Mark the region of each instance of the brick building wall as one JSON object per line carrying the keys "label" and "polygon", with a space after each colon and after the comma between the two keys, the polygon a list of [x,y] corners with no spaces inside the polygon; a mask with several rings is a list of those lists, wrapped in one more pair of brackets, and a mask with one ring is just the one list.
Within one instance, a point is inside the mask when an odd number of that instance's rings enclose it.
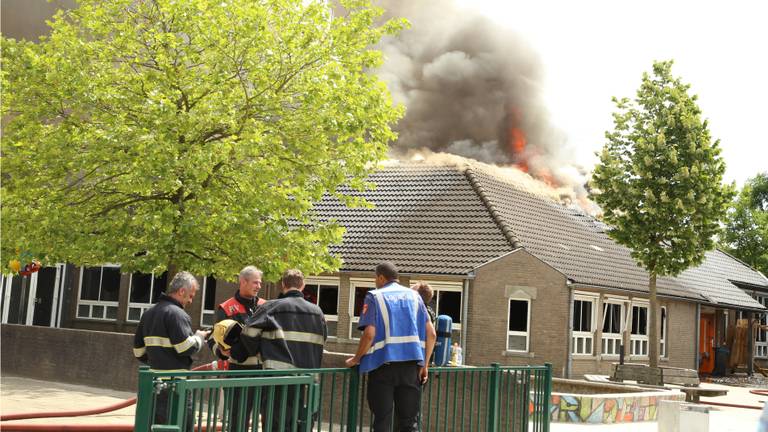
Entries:
{"label": "brick building wall", "polygon": [[[519,250],[482,266],[476,270],[476,277],[472,282],[470,288],[466,364],[483,365],[496,362],[506,365],[518,365],[552,363],[554,374],[563,376],[566,361],[568,325],[568,293],[565,276],[524,250]],[[507,351],[507,327],[510,293],[527,292],[536,296],[530,300],[529,348],[527,353]]]}

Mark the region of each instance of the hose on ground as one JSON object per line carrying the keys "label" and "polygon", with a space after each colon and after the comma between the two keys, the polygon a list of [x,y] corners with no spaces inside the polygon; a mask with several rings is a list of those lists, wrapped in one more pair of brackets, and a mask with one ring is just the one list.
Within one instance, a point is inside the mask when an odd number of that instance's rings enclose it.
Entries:
{"label": "hose on ground", "polygon": [[[137,399],[136,397],[117,403],[103,407],[85,410],[52,412],[37,412],[29,413],[9,414],[0,416],[0,422],[19,420],[46,418],[63,417],[75,417],[100,414],[115,411],[135,404]],[[213,370],[218,369],[218,362],[213,362],[204,364],[193,369],[194,371]],[[8,425],[2,423],[2,429],[7,430]]]}

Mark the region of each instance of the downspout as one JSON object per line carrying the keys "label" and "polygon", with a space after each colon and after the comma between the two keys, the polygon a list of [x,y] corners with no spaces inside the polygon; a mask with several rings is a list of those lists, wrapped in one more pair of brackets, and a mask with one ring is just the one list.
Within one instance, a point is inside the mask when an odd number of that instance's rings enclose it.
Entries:
{"label": "downspout", "polygon": [[566,365],[564,374],[565,378],[570,379],[572,374],[572,364],[573,324],[574,293],[574,289],[570,280],[566,280],[566,284],[569,298],[568,303],[567,339],[566,350]]}
{"label": "downspout", "polygon": [[468,358],[467,343],[469,308],[469,278],[465,278],[463,282],[462,295],[462,318],[461,341],[462,355],[464,360],[464,364],[466,364],[466,359]]}
{"label": "downspout", "polygon": [[693,369],[697,371],[699,370],[700,358],[700,344],[699,346],[700,338],[700,326],[701,304],[697,302],[696,307],[695,335],[695,363]]}

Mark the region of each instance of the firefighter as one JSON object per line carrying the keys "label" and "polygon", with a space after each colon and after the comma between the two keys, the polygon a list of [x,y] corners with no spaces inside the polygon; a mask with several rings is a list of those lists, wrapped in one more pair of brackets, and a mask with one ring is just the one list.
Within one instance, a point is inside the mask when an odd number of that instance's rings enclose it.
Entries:
{"label": "firefighter", "polygon": [[[157,303],[143,314],[135,334],[133,349],[135,357],[140,361],[147,364],[155,371],[168,371],[189,370],[192,363],[192,356],[198,352],[204,344],[208,333],[201,330],[193,331],[190,317],[183,309],[191,304],[198,290],[198,282],[190,272],[182,271],[174,276],[165,292],[160,297]],[[154,424],[168,424],[169,395],[168,389],[162,389],[156,399]],[[191,415],[191,401],[188,401],[189,420],[186,429],[190,431],[193,423]]]}
{"label": "firefighter", "polygon": [[[316,305],[305,300],[302,292],[304,288],[304,277],[301,271],[292,269],[284,272],[281,282],[282,291],[278,299],[270,301],[258,309],[252,318],[247,323],[240,336],[239,344],[232,345],[231,355],[239,360],[254,356],[260,356],[264,369],[320,368],[324,345],[327,336],[327,326],[322,310]],[[279,412],[281,395],[275,394],[272,430],[292,430],[292,424],[279,425]],[[290,422],[294,397],[290,392],[287,398],[286,422]],[[298,419],[300,431],[305,429],[303,423],[310,419]],[[262,406],[262,419],[265,420],[267,400]],[[306,403],[301,396],[301,404]]]}
{"label": "firefighter", "polygon": [[[254,266],[246,266],[239,272],[239,287],[232,297],[219,305],[216,309],[214,317],[215,327],[226,324],[225,334],[234,334],[255,312],[259,306],[264,304],[265,300],[258,296],[262,283],[263,272]],[[251,356],[238,361],[230,356],[229,347],[216,342],[216,338],[210,338],[209,342],[214,353],[218,357],[227,361],[226,368],[230,370],[252,370],[261,369],[259,356]],[[235,389],[233,393],[231,415],[231,425],[238,421],[240,401],[242,389]],[[247,426],[250,420],[254,403],[254,392],[249,390],[246,402],[246,412],[242,425]]]}

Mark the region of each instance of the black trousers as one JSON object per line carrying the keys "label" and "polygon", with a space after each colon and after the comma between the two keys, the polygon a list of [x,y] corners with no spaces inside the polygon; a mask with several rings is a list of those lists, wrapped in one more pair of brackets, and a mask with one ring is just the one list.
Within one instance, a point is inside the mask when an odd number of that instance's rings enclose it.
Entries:
{"label": "black trousers", "polygon": [[373,416],[373,432],[389,432],[392,423],[394,410],[396,418],[394,431],[406,432],[419,431],[418,418],[420,406],[421,386],[419,375],[421,368],[414,360],[413,362],[396,362],[383,365],[368,374],[367,400]]}
{"label": "black trousers", "polygon": [[[170,391],[167,389],[162,389],[157,395],[155,402],[153,424],[158,425],[167,425],[170,417]],[[187,397],[186,403],[187,407],[187,416],[185,424],[182,430],[188,432],[192,432],[195,421],[191,398]]]}
{"label": "black trousers", "polygon": [[[316,419],[316,413],[309,413],[307,418],[306,405],[308,403],[305,385],[298,389],[294,386],[282,386],[275,389],[274,398],[271,404],[272,410],[271,430],[274,432],[292,431],[294,426],[293,417],[293,412],[296,400],[296,392],[299,391],[298,406],[298,417],[295,422],[297,431],[304,431],[308,423],[311,430]],[[270,403],[267,397],[263,395],[261,413],[262,429],[265,431],[269,429],[267,422],[267,413],[270,407]],[[283,424],[280,423],[281,404],[283,392],[286,392],[286,400],[285,419]]]}
{"label": "black trousers", "polygon": [[[249,430],[249,424],[254,412],[254,407],[260,406],[260,401],[255,401],[255,388],[235,388],[232,392],[232,402],[228,424],[229,426],[227,430],[233,432],[237,432]],[[229,364],[229,370],[260,370],[262,366],[244,366]],[[240,407],[242,399],[245,399],[245,411],[240,423],[238,425],[238,419],[240,416]]]}

